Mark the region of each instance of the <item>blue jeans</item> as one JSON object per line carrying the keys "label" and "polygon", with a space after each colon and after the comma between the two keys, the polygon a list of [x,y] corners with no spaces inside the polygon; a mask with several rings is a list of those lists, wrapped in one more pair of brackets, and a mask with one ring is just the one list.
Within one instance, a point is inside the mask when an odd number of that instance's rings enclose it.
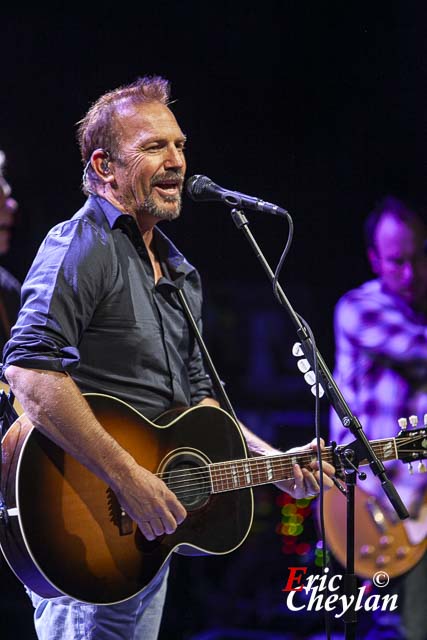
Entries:
{"label": "blue jeans", "polygon": [[42,598],[33,592],[28,592],[35,608],[34,619],[38,640],[157,640],[166,593],[168,572],[164,573],[149,589],[122,603],[110,605],[95,605],[83,603],[68,597],[60,597],[49,599]]}

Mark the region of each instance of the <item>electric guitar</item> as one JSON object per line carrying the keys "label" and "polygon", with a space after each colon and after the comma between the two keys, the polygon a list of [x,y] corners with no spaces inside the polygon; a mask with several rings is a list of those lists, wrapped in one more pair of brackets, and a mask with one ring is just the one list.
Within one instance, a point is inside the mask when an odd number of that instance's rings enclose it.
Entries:
{"label": "electric guitar", "polygon": [[[355,489],[355,540],[354,573],[362,578],[371,578],[378,570],[385,570],[391,578],[407,573],[422,557],[427,549],[427,538],[425,537],[427,525],[427,491],[424,496],[424,501],[417,518],[401,521],[393,510],[357,485]],[[334,487],[325,494],[323,503],[327,545],[336,559],[345,567],[346,561],[346,500],[338,488]],[[417,532],[418,543],[412,543],[408,531],[409,527]],[[319,520],[319,505],[317,505],[317,519]]]}
{"label": "electric guitar", "polygon": [[[145,589],[155,578],[173,552],[188,555],[219,555],[232,552],[244,542],[249,533],[253,517],[253,498],[251,487],[293,478],[293,463],[307,467],[313,459],[312,451],[295,451],[273,456],[248,458],[245,441],[238,425],[225,411],[214,407],[200,406],[167,414],[155,423],[147,419],[125,402],[102,394],[84,394],[92,410],[107,432],[132,454],[138,463],[161,477],[187,509],[188,516],[173,534],[161,536],[154,541],[147,541],[120,505],[115,495],[107,485],[35,428],[24,413],[11,426],[2,440],[2,466],[1,489],[5,504],[0,510],[0,545],[7,562],[20,580],[37,593],[45,597],[68,595],[80,601],[99,604],[109,604],[125,601]],[[426,428],[399,433],[398,437],[373,442],[376,453],[383,460],[420,458],[426,454],[427,443]],[[322,459],[337,464],[333,447],[322,451]]]}

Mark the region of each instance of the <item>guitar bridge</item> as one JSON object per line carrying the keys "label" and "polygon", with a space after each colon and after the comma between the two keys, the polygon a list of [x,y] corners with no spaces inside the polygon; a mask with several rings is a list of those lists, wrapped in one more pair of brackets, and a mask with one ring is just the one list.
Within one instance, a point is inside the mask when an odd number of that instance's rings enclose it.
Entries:
{"label": "guitar bridge", "polygon": [[121,535],[123,536],[132,534],[133,530],[133,521],[123,509],[121,509],[119,526],[120,534]]}
{"label": "guitar bridge", "polygon": [[133,533],[133,521],[130,517],[125,511],[120,504],[116,496],[112,490],[109,487],[107,491],[107,496],[109,507],[110,514],[112,522],[118,527],[121,536],[130,535]]}

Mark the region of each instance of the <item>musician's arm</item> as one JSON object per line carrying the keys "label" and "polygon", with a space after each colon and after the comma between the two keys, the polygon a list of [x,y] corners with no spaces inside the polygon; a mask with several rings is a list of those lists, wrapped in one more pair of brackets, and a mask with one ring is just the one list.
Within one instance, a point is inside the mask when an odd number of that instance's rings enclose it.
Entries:
{"label": "musician's arm", "polygon": [[[312,497],[318,494],[320,489],[319,483],[320,479],[319,465],[316,459],[316,453],[317,448],[316,441],[314,440],[302,447],[295,448],[295,451],[308,450],[313,451],[313,461],[310,465],[311,469],[302,468],[297,464],[293,465],[294,478],[291,480],[286,480],[274,483],[279,489],[286,492],[296,498]],[[241,424],[242,430],[248,445],[249,450],[254,456],[273,455],[279,455],[284,452],[279,451],[253,433],[248,428]],[[327,490],[333,486],[332,476],[334,475],[335,471],[334,467],[325,461],[323,461],[323,480],[324,486]],[[321,444],[323,449],[324,443],[322,439]]]}
{"label": "musician's arm", "polygon": [[95,417],[88,404],[71,377],[64,373],[42,370],[28,369],[11,365],[4,371],[8,383],[34,426],[107,483],[113,489],[126,512],[135,520],[143,533],[150,540],[163,533],[172,533],[185,517],[186,511],[176,497],[161,480],[138,464],[133,457],[112,438]]}
{"label": "musician's arm", "polygon": [[[297,498],[310,497],[319,493],[319,483],[320,477],[317,460],[311,464],[312,471],[307,469],[303,469],[297,464],[294,465],[294,479],[274,483],[280,490],[284,491]],[[279,455],[284,452],[279,451],[263,440],[251,431],[243,424],[239,422],[249,450],[252,455],[257,456]],[[328,489],[333,486],[333,482],[331,478],[335,472],[335,468],[324,460],[323,464],[324,478],[324,486]],[[219,403],[212,398],[206,398],[198,404],[201,404],[219,407]],[[313,450],[313,459],[317,449],[316,442],[314,441],[302,447],[297,449]],[[322,447],[325,446],[322,439]]]}

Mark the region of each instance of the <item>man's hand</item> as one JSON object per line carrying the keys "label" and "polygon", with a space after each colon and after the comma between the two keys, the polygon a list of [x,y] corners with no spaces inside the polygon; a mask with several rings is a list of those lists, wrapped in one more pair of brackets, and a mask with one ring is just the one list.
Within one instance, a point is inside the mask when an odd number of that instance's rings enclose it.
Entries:
{"label": "man's hand", "polygon": [[[317,445],[315,439],[304,447],[292,449],[289,451],[313,451],[313,461],[310,465],[310,470],[306,468],[302,468],[297,464],[293,465],[294,476],[294,480],[286,480],[275,483],[278,488],[296,498],[311,498],[318,495],[320,491],[319,483],[320,479],[319,464],[316,458]],[[335,473],[335,468],[329,463],[323,460],[323,482],[325,489],[330,489],[334,484],[332,478]],[[321,441],[321,449],[325,448],[323,438]]]}
{"label": "man's hand", "polygon": [[121,506],[126,512],[137,524],[143,535],[150,541],[161,535],[173,533],[186,517],[187,513],[185,509],[173,492],[171,492],[164,482],[145,468],[136,464],[130,474],[121,480],[120,486],[115,492]]}
{"label": "man's hand", "polygon": [[135,521],[143,534],[150,541],[160,535],[173,533],[186,516],[186,510],[162,480],[148,470],[139,465],[129,452],[125,449],[105,430],[92,411],[88,403],[70,376],[59,372],[27,369],[10,364],[6,370],[6,377],[17,398],[21,402],[30,421],[46,436],[52,440],[105,482],[115,494],[120,505],[130,518]]}

